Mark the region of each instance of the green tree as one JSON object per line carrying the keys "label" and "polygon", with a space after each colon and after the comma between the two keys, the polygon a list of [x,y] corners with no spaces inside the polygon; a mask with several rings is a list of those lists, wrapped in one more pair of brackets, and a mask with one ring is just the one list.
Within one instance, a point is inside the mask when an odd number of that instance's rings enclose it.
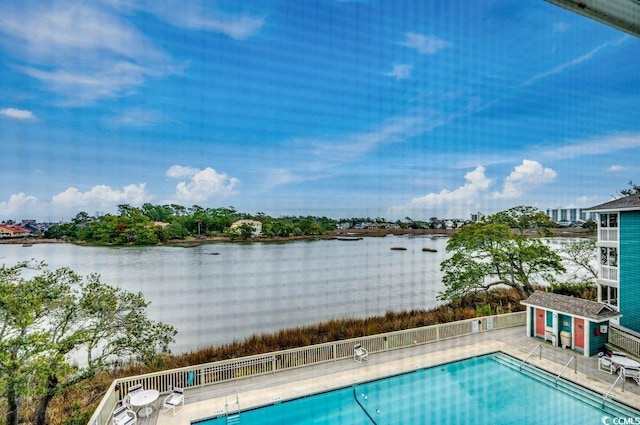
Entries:
{"label": "green tree", "polygon": [[595,284],[598,274],[598,267],[596,257],[596,239],[585,239],[577,242],[568,242],[562,243],[559,253],[564,260],[569,264],[576,266],[570,280],[574,283],[585,283]]}
{"label": "green tree", "polygon": [[625,196],[629,196],[635,194],[640,194],[640,185],[635,184],[630,180],[628,183],[629,188],[620,190],[619,195],[623,197]]}
{"label": "green tree", "polygon": [[508,225],[500,223],[477,223],[464,226],[449,239],[446,250],[452,255],[441,263],[441,269],[444,273],[443,282],[446,290],[438,294],[438,299],[456,301],[468,294],[480,291],[488,291],[492,286],[505,285],[517,289],[524,298],[533,292],[533,285],[544,280],[554,280],[554,274],[565,271],[560,256],[541,240],[512,232]]}
{"label": "green tree", "polygon": [[[149,363],[160,351],[166,351],[168,344],[173,341],[176,331],[172,326],[150,320],[146,314],[147,303],[141,293],[133,293],[101,283],[98,275],[90,275],[84,279],[68,268],[49,270],[43,263],[38,266],[38,274],[30,279],[23,276],[26,263],[0,268],[0,328],[2,332],[0,342],[0,390],[8,405],[7,424],[17,425],[21,397],[29,396],[37,400],[33,424],[45,425],[48,405],[54,397],[69,388],[93,377],[99,371],[109,367],[118,359],[126,358]],[[79,355],[84,358],[76,364]],[[74,360],[69,357],[74,352]]]}
{"label": "green tree", "polygon": [[556,226],[554,222],[543,212],[532,206],[517,206],[505,211],[499,212],[486,218],[485,221],[489,223],[501,223],[519,231],[520,235],[524,235],[529,230],[533,230],[539,235],[548,236],[552,235],[550,229]]}

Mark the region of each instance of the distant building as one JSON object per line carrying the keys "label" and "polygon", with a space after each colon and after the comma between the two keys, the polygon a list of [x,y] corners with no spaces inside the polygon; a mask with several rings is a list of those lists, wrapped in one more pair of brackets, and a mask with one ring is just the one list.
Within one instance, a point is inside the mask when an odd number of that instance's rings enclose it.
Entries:
{"label": "distant building", "polygon": [[0,224],[0,238],[17,238],[31,236],[32,232],[25,228],[21,226],[14,225]]}
{"label": "distant building", "polygon": [[240,227],[244,225],[249,225],[253,227],[252,237],[258,237],[262,235],[262,224],[260,221],[243,219],[244,220],[239,220],[230,225],[230,230],[233,232],[237,232]]}
{"label": "distant building", "polygon": [[546,212],[547,216],[555,223],[562,226],[567,226],[581,224],[587,221],[597,221],[597,213],[593,211],[589,211],[585,208],[568,208],[556,207],[558,208],[547,209]]}
{"label": "distant building", "polygon": [[479,212],[475,213],[472,213],[471,216],[471,222],[476,223],[484,220],[485,216],[485,215]]}

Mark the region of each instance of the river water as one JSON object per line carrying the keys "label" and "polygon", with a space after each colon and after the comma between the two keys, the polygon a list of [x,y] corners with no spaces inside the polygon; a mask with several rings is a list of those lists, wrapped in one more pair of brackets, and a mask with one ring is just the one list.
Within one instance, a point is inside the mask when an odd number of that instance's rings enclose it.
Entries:
{"label": "river water", "polygon": [[[436,294],[443,289],[439,264],[446,256],[446,238],[427,236],[388,236],[384,237],[370,237],[355,241],[323,240],[285,243],[205,244],[191,248],[169,247],[129,247],[125,248],[85,247],[68,244],[35,244],[29,248],[18,245],[0,245],[0,262],[10,266],[21,260],[44,260],[51,269],[68,266],[83,276],[95,272],[100,274],[102,282],[118,286],[134,292],[142,292],[150,304],[148,311],[150,317],[175,326],[178,330],[175,344],[170,347],[174,354],[243,339],[251,335],[320,322],[333,318],[364,317],[383,314],[389,310],[427,309],[437,305]],[[433,248],[438,252],[424,252],[422,248]],[[392,250],[396,246],[407,250]]]}

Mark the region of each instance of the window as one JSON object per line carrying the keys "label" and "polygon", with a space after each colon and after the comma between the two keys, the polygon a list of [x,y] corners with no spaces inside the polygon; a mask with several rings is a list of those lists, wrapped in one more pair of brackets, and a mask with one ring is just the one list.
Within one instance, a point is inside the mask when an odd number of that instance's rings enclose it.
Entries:
{"label": "window", "polygon": [[600,227],[604,227],[617,228],[618,226],[618,215],[616,214],[600,214]]}
{"label": "window", "polygon": [[617,259],[618,257],[617,248],[613,248],[601,247],[600,250],[600,261],[602,265],[612,266],[613,267],[617,267]]}

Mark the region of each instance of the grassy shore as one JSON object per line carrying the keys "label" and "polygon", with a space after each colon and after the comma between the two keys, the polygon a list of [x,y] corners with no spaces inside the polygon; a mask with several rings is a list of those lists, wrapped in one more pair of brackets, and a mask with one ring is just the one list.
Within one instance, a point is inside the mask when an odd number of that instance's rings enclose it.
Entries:
{"label": "grassy shore", "polygon": [[[510,289],[496,289],[488,293],[466,298],[458,306],[444,305],[428,310],[417,310],[398,312],[388,312],[384,315],[365,318],[354,318],[336,319],[315,325],[283,330],[273,333],[252,336],[244,340],[215,347],[210,347],[178,355],[160,355],[151,365],[129,364],[107,372],[102,372],[92,380],[74,388],[54,399],[49,410],[49,424],[54,425],[66,425],[85,424],[113,380],[117,378],[246,356],[358,337],[468,319],[485,315],[507,313],[523,310],[518,292]],[[22,412],[22,423],[29,424],[34,408],[25,401]]]}

